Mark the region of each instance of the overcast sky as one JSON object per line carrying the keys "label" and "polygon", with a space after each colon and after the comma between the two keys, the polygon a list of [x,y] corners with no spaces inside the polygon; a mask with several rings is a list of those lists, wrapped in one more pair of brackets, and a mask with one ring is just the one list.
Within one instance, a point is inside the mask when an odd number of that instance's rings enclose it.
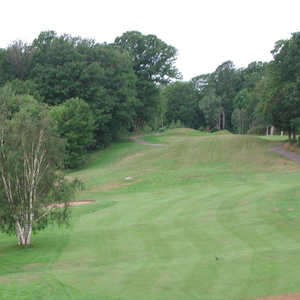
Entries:
{"label": "overcast sky", "polygon": [[116,37],[129,30],[136,30],[146,34],[154,34],[167,43],[177,48],[178,52],[177,66],[183,75],[185,80],[189,80],[193,77],[202,74],[212,72],[222,63],[227,60],[232,60],[237,67],[245,67],[254,60],[269,61],[272,57],[270,53],[277,40],[289,38],[292,32],[300,31],[300,0],[226,0],[188,0],[182,1],[172,0],[100,0],[96,1],[88,0],[53,0],[49,1],[33,0],[3,0],[1,4],[0,33],[0,47],[6,47],[15,40],[19,39],[30,42],[43,30],[54,30],[59,34],[68,33],[74,36],[94,39],[98,42],[113,42]]}

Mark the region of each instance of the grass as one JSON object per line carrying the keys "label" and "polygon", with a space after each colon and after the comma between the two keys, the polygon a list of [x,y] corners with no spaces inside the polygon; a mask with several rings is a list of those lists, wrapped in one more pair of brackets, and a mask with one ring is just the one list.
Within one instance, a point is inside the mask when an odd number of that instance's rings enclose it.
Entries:
{"label": "grass", "polygon": [[270,141],[282,141],[280,142],[288,141],[288,137],[287,136],[275,135],[271,135],[267,136],[258,136],[259,138]]}
{"label": "grass", "polygon": [[[105,150],[94,154],[88,166],[70,175],[80,177],[85,182],[86,190],[77,195],[77,200],[95,200],[94,204],[73,208],[72,226],[68,228],[51,227],[34,237],[32,249],[17,249],[15,238],[0,234],[0,299],[97,299],[116,300],[221,299],[236,300],[291,293],[300,291],[300,236],[299,232],[300,216],[300,166],[267,150],[279,143],[254,137],[230,135],[202,135],[187,129],[175,129],[158,136],[145,138],[150,141],[165,144],[161,147],[152,147],[128,141],[116,144]],[[128,176],[133,178],[127,181],[123,179]]]}

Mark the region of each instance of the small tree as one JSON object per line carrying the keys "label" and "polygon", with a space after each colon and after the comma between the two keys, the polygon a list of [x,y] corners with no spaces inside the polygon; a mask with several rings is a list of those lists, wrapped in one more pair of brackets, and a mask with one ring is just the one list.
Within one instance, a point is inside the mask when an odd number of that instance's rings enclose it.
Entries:
{"label": "small tree", "polygon": [[30,102],[26,101],[12,114],[5,101],[0,103],[1,117],[0,122],[0,230],[9,234],[16,233],[19,246],[30,246],[32,232],[45,228],[51,222],[66,223],[69,216],[69,209],[68,202],[73,194],[77,185],[76,181],[71,182],[67,181],[59,170],[64,158],[64,143],[56,135],[53,129],[47,108],[32,99]]}

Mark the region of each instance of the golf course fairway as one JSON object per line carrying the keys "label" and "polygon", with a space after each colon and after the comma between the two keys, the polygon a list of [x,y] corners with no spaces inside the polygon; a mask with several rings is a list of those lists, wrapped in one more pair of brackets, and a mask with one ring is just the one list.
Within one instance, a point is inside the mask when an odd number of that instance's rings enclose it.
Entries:
{"label": "golf course fairway", "polygon": [[281,143],[249,136],[202,134],[198,131],[189,129],[174,129],[157,136],[144,136],[143,140],[160,146],[146,145],[127,138],[103,150],[92,154],[90,161],[84,168],[70,173],[69,177],[77,177],[85,183],[85,190],[77,194],[76,200],[92,200],[91,204],[72,207],[72,217],[70,227],[60,227],[53,225],[33,236],[33,247],[19,250],[15,236],[0,235],[0,299],[73,299],[126,300],[190,300],[194,299],[225,300],[245,300],[300,292],[300,165],[268,150]]}

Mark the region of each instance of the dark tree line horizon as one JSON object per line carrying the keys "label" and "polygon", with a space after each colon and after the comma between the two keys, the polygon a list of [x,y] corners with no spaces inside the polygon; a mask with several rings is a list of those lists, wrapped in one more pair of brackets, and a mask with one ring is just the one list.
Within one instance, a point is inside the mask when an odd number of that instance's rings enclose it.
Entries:
{"label": "dark tree line horizon", "polygon": [[210,128],[215,130],[226,129],[236,133],[244,134],[249,133],[262,134],[268,126],[273,126],[288,133],[290,137],[294,137],[299,126],[300,71],[300,33],[293,33],[290,39],[277,42],[272,52],[273,60],[267,63],[258,61],[252,62],[245,68],[236,69],[232,61],[228,60],[220,65],[214,72],[197,76],[188,81],[181,81],[182,77],[176,66],[177,50],[154,35],[144,35],[137,31],[129,31],[116,38],[113,44],[104,43],[100,44],[93,40],[64,34],[59,36],[55,31],[43,31],[30,45],[18,40],[6,48],[0,49],[0,87],[9,86],[18,95],[30,95],[39,102],[48,105],[51,109],[51,114],[59,135],[67,141],[66,150],[69,156],[64,165],[69,168],[76,168],[84,162],[85,154],[92,150],[106,146],[124,133],[147,128],[151,130],[180,125],[196,129]]}

